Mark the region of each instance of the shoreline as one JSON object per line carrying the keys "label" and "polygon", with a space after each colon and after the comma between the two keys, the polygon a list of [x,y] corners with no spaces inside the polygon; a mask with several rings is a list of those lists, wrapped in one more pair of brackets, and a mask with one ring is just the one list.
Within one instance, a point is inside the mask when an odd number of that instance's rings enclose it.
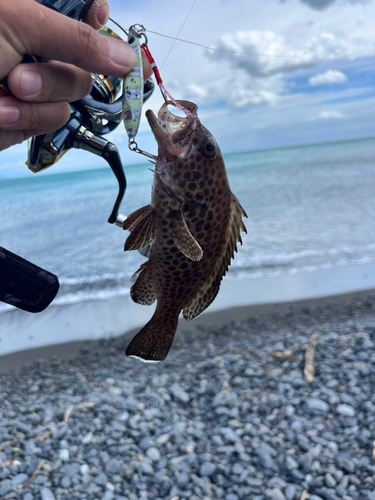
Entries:
{"label": "shoreline", "polygon": [[[18,310],[12,310],[0,314],[0,370],[2,358],[13,353],[40,350],[41,356],[53,352],[62,352],[64,345],[75,344],[84,346],[90,342],[122,336],[139,330],[152,316],[155,306],[147,307],[134,303],[129,294],[102,300],[85,301],[64,305],[51,305],[43,313],[33,314]],[[308,273],[258,279],[248,279],[240,281],[233,281],[226,279],[222,282],[219,294],[213,303],[202,315],[190,324],[180,320],[181,327],[194,329],[198,321],[209,322],[216,321],[215,313],[221,314],[227,310],[273,304],[291,303],[307,300],[331,297],[351,293],[358,293],[375,289],[375,262],[373,263],[318,270]],[[13,359],[29,359],[29,354],[20,354]]]}
{"label": "shoreline", "polygon": [[[237,306],[206,312],[193,321],[189,322],[180,317],[174,344],[187,335],[191,335],[193,331],[207,328],[214,329],[219,329],[232,322],[242,322],[258,316],[269,316],[275,313],[286,313],[292,308],[298,310],[313,307],[324,307],[330,305],[336,305],[349,304],[355,301],[365,301],[369,295],[375,294],[375,288],[371,289],[321,297],[311,298],[292,301],[254,304],[243,306]],[[73,341],[17,351],[0,356],[0,373],[4,374],[31,365],[38,360],[49,360],[56,358],[63,360],[71,360],[79,356],[82,351],[89,352],[97,350],[103,341],[112,339],[97,338],[89,340]],[[117,342],[123,340],[124,347],[139,330],[137,326],[115,337]]]}

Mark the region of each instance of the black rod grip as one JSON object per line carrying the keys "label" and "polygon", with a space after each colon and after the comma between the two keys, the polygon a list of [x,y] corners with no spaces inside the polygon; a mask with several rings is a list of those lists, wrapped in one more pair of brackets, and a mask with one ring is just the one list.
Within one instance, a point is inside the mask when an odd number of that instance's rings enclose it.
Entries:
{"label": "black rod grip", "polygon": [[43,269],[0,246],[0,301],[4,302],[25,311],[35,313],[43,311],[50,304],[57,294],[59,287],[59,282],[57,276]]}

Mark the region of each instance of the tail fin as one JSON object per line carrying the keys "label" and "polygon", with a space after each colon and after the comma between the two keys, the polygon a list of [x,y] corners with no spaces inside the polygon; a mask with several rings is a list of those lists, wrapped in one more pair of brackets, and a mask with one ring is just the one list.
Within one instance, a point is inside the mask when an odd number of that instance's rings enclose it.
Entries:
{"label": "tail fin", "polygon": [[152,318],[131,341],[126,350],[127,356],[134,356],[146,361],[161,361],[165,359],[171,347],[177,327],[179,311],[176,315],[165,314],[157,308]]}

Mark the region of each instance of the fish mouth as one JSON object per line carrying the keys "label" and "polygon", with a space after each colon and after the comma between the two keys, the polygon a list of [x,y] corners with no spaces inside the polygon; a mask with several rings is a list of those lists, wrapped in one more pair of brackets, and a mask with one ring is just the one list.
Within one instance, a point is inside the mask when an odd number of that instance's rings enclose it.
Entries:
{"label": "fish mouth", "polygon": [[174,104],[169,101],[165,102],[160,109],[157,118],[151,110],[146,111],[146,116],[152,131],[159,146],[167,157],[177,155],[181,152],[181,142],[188,138],[195,129],[197,124],[198,119],[196,115],[197,107],[193,102],[182,101],[175,101],[188,110],[192,116],[181,117],[175,115],[169,111],[168,106]]}

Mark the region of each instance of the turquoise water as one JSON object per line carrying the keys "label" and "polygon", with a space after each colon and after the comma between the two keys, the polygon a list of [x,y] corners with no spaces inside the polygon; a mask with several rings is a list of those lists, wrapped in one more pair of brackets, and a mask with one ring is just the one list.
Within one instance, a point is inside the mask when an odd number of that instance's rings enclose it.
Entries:
{"label": "turquoise water", "polygon": [[[353,141],[226,155],[225,159],[231,187],[250,217],[245,221],[248,231],[225,279],[236,280],[286,275],[353,264],[375,262],[375,138]],[[122,252],[127,233],[107,223],[117,192],[117,184],[112,172],[108,169],[0,181],[0,245],[57,274],[62,285],[56,302],[61,304],[126,293],[132,284],[131,275],[145,259],[137,252]],[[152,174],[148,169],[149,164],[125,167],[128,186],[121,210],[125,215],[150,202]]]}

